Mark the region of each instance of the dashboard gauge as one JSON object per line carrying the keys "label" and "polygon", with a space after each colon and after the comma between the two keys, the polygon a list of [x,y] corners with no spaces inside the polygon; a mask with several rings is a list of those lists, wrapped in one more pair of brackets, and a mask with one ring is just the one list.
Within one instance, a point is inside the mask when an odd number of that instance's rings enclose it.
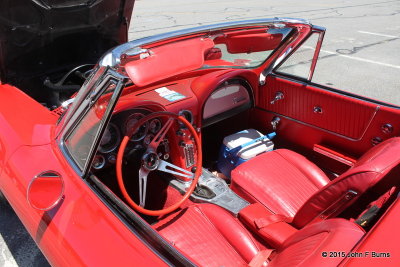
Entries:
{"label": "dashboard gauge", "polygon": [[148,134],[144,139],[144,141],[143,141],[146,146],[148,146],[153,139],[154,139],[154,135],[152,134]]}
{"label": "dashboard gauge", "polygon": [[[125,134],[127,135],[129,134],[131,129],[136,125],[138,121],[144,117],[144,115],[140,113],[135,113],[131,115],[130,115],[126,121],[125,126]],[[149,123],[147,122],[146,122],[138,129],[135,132],[132,136],[131,139],[133,141],[139,141],[143,139],[146,136],[148,128]]]}
{"label": "dashboard gauge", "polygon": [[161,130],[162,125],[161,121],[159,119],[155,119],[151,121],[149,125],[149,128],[152,133],[156,133]]}
{"label": "dashboard gauge", "polygon": [[99,151],[103,153],[107,153],[112,151],[117,147],[120,142],[121,137],[120,134],[119,130],[116,125],[112,124],[114,123],[109,123],[100,142]]}
{"label": "dashboard gauge", "polygon": [[98,170],[102,169],[105,165],[106,161],[104,157],[105,156],[100,155],[96,155],[94,159],[93,160],[92,167],[97,170]]}

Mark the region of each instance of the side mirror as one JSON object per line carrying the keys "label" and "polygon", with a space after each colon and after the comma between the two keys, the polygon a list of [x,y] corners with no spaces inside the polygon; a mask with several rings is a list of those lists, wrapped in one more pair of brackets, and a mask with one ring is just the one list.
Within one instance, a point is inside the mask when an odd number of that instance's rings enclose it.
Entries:
{"label": "side mirror", "polygon": [[57,205],[63,197],[64,189],[64,183],[62,178],[60,174],[54,171],[47,171],[41,173],[32,179],[28,187],[27,192],[27,199],[30,206],[36,209],[46,211],[51,209]]}

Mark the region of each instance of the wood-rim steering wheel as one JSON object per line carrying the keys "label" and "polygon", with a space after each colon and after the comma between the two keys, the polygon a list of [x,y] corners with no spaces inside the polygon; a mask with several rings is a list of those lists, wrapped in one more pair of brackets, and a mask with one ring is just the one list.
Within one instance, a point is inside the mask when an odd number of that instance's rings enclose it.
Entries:
{"label": "wood-rim steering wheel", "polygon": [[[171,212],[177,209],[187,200],[194,190],[202,172],[202,152],[200,144],[200,140],[196,131],[190,123],[182,116],[169,112],[156,112],[148,115],[139,120],[122,140],[118,151],[116,165],[116,173],[119,187],[125,199],[132,208],[141,213],[152,216],[160,216]],[[148,145],[145,152],[142,157],[141,166],[139,170],[139,187],[140,203],[139,205],[134,202],[126,190],[123,179],[122,168],[123,158],[126,146],[131,138],[142,125],[146,122],[159,117],[167,118],[165,123]],[[174,204],[166,208],[158,210],[151,210],[144,208],[146,196],[147,184],[147,175],[154,170],[158,170],[170,173],[179,173],[186,176],[190,174],[193,178],[191,184],[181,199]],[[175,120],[181,122],[187,128],[194,139],[197,157],[196,164],[196,170],[194,175],[186,170],[160,159],[157,153],[157,149],[160,143],[164,140],[167,133]],[[174,169],[171,171],[167,170]]]}

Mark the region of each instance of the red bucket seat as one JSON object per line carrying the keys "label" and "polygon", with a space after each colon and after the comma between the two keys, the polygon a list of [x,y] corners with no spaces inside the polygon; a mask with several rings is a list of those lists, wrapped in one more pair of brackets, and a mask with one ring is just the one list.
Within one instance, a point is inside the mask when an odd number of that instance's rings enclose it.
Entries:
{"label": "red bucket seat", "polygon": [[391,138],[372,148],[359,159],[348,171],[331,181],[326,176],[319,168],[304,157],[290,150],[280,149],[262,154],[240,165],[232,171],[232,183],[231,188],[240,195],[251,202],[260,202],[274,214],[281,214],[293,219],[291,223],[299,229],[314,220],[320,220],[335,216],[352,203],[368,189],[378,182],[400,162],[400,138]]}
{"label": "red bucket seat", "polygon": [[343,219],[331,219],[310,225],[296,232],[286,239],[281,247],[270,254],[271,248],[267,248],[260,244],[240,222],[230,213],[218,206],[210,204],[197,204],[173,214],[164,219],[153,226],[161,235],[196,264],[200,266],[259,266],[267,260],[269,266],[336,266],[344,259],[339,257],[335,258],[323,257],[323,251],[340,251],[344,253],[349,253],[365,232],[356,224]]}

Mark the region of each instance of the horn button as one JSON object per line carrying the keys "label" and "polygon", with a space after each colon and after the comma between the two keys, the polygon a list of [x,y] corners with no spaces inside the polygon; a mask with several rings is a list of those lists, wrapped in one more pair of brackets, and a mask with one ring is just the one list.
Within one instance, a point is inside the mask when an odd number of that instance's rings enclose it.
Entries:
{"label": "horn button", "polygon": [[160,161],[158,156],[157,154],[153,152],[148,152],[150,153],[146,153],[142,158],[142,164],[146,169],[151,171],[157,169],[158,166]]}

